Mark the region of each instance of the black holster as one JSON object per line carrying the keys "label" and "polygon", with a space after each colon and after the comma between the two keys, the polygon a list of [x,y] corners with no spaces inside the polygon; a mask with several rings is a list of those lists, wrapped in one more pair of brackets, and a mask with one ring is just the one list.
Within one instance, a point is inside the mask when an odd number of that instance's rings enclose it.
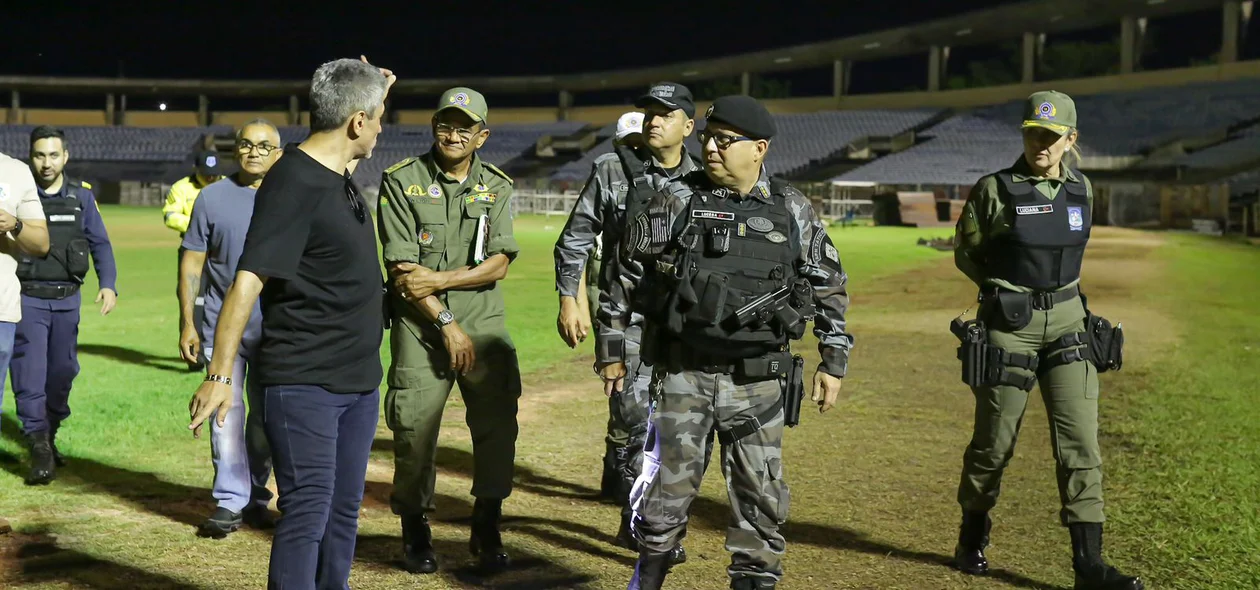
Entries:
{"label": "black holster", "polygon": [[[978,388],[1011,385],[1025,391],[1031,391],[1036,382],[1036,373],[1040,360],[1038,356],[1013,353],[989,344],[987,330],[983,322],[978,320],[963,322],[958,318],[951,322],[950,329],[961,342],[957,352],[957,358],[962,361],[962,381],[972,387]],[[1018,367],[1034,373],[1034,375],[1022,376],[1009,371],[1007,367]]]}

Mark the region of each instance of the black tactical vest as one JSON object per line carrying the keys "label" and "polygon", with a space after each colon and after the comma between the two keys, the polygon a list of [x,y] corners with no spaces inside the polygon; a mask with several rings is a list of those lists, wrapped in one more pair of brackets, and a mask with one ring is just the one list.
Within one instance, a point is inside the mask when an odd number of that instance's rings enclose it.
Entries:
{"label": "black tactical vest", "polygon": [[50,247],[48,255],[41,258],[22,253],[19,257],[17,276],[22,281],[82,283],[89,269],[89,245],[84,231],[83,204],[76,192],[81,186],[80,182],[65,178],[65,196],[40,198],[46,220],[49,235]]}
{"label": "black tactical vest", "polygon": [[792,219],[781,190],[775,190],[775,203],[769,204],[750,198],[739,200],[720,196],[725,189],[709,189],[693,193],[686,214],[688,224],[679,241],[680,247],[671,258],[675,261],[677,282],[664,310],[664,326],[673,337],[708,354],[738,358],[746,358],[780,350],[792,338],[799,338],[803,333],[804,322],[788,327],[772,316],[740,325],[735,313],[752,301],[797,283],[796,260],[800,247]]}
{"label": "black tactical vest", "polygon": [[[1047,198],[1030,182],[1015,182],[1008,171],[997,175],[1006,206],[1011,209],[1013,219],[1010,231],[993,239],[987,249],[986,262],[989,276],[1036,290],[1056,290],[1078,279],[1086,245],[1090,236],[1092,221],[1086,186],[1082,181],[1066,181],[1060,194],[1053,200]],[[1081,173],[1072,171],[1078,179]]]}

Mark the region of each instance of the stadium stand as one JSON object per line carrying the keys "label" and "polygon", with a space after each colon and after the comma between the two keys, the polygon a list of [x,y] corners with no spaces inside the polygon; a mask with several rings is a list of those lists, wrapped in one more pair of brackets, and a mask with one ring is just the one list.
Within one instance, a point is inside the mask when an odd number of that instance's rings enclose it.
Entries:
{"label": "stadium stand", "polygon": [[[871,136],[893,135],[912,129],[939,114],[940,109],[910,109],[906,110],[859,110],[775,115],[778,135],[773,141],[774,147],[767,156],[766,169],[772,174],[789,175],[806,167],[812,162],[825,159],[858,139]],[[598,156],[612,151],[612,138],[608,137],[580,159],[561,166],[551,178],[558,180],[583,180],[589,175],[593,162]],[[697,123],[697,131],[684,142],[688,149],[698,154],[700,148],[696,136],[703,124],[702,117]],[[612,128],[606,128],[608,135],[612,134]]]}

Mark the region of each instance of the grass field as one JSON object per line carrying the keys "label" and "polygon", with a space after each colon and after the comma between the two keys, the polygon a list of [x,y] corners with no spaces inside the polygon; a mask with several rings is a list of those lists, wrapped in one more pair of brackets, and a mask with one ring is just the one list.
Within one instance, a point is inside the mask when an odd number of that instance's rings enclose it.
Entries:
{"label": "grass field", "polygon": [[[1071,581],[1069,541],[1057,520],[1058,502],[1044,408],[1032,400],[994,519],[990,578],[971,579],[946,567],[956,538],[958,508],[954,499],[962,452],[970,436],[972,400],[959,378],[948,321],[970,305],[975,291],[953,267],[950,255],[914,245],[916,238],[949,234],[947,230],[857,228],[832,231],[851,278],[851,329],[858,341],[839,406],[825,416],[806,408],[800,426],[787,432],[784,453],[792,500],[783,589],[1069,588]],[[1104,374],[1101,405],[1108,518],[1106,553],[1120,568],[1144,574],[1150,588],[1260,588],[1260,426],[1255,410],[1260,384],[1260,250],[1220,239],[1099,228],[1089,250],[1085,284],[1093,310],[1124,325],[1128,339],[1124,371]],[[71,461],[51,487],[22,486],[26,456],[8,392],[0,425],[0,512],[16,531],[0,539],[0,588],[264,588],[270,536],[248,529],[219,542],[195,538],[193,527],[212,511],[209,439],[194,440],[186,429],[188,398],[201,379],[176,359],[175,234],[161,227],[158,211],[109,207],[104,210],[121,268],[119,308],[107,319],[86,307],[79,340],[82,369],[71,398],[74,413],[58,440]],[[461,400],[453,395],[444,418],[435,534],[442,572],[418,577],[398,570],[401,546],[397,519],[388,511],[393,440],[383,422],[369,472],[353,588],[625,588],[634,555],[610,545],[617,526],[617,507],[596,501],[606,404],[590,368],[590,346],[570,351],[556,335],[551,248],[563,218],[517,220],[522,253],[505,282],[510,326],[525,370],[516,491],[505,505],[504,539],[519,567],[491,579],[478,578],[467,552],[471,455]],[[713,469],[693,510],[686,546],[692,559],[672,573],[667,588],[724,588],[726,501],[720,474]],[[812,337],[798,347],[816,362]]]}

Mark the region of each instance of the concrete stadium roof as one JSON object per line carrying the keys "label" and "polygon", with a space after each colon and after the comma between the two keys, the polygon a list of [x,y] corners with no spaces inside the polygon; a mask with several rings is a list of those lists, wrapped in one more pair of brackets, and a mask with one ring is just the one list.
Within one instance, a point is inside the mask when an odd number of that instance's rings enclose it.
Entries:
{"label": "concrete stadium roof", "polygon": [[[967,46],[1018,38],[1025,32],[1054,34],[1117,24],[1124,16],[1161,17],[1220,7],[1227,0],[1030,0],[1024,2],[841,39],[660,66],[552,76],[519,76],[431,79],[400,79],[390,94],[430,95],[458,85],[475,87],[484,92],[528,94],[589,91],[646,86],[661,80],[700,80],[739,76],[745,72],[789,71],[830,65],[837,60],[862,61],[928,52],[932,46]],[[79,93],[112,93],[138,95],[279,96],[307,93],[309,80],[200,80],[105,78],[18,77],[0,76],[0,89],[58,94]]]}

